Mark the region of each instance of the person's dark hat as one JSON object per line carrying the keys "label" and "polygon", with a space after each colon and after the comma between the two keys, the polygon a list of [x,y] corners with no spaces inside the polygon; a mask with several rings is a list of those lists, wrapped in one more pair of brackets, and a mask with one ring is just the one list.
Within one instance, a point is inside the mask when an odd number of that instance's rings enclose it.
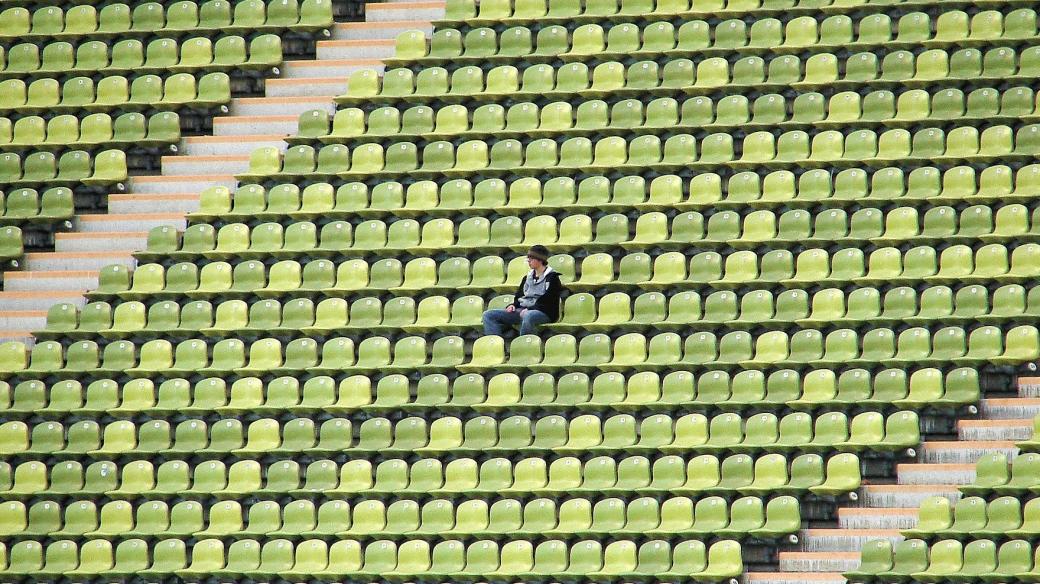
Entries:
{"label": "person's dark hat", "polygon": [[526,257],[537,259],[545,263],[547,263],[550,255],[549,251],[545,246],[541,245],[533,245],[529,250]]}

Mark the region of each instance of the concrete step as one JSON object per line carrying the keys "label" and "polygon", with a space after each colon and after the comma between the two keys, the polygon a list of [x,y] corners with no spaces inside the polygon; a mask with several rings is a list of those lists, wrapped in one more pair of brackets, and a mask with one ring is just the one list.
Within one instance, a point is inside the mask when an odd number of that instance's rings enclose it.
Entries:
{"label": "concrete step", "polygon": [[137,177],[133,178],[133,187],[130,192],[136,194],[170,194],[199,193],[207,187],[218,185],[226,186],[233,189],[237,184],[233,174],[223,173],[188,176],[157,176]]}
{"label": "concrete step", "polygon": [[803,551],[838,552],[859,551],[865,542],[881,538],[885,538],[895,541],[903,539],[898,529],[805,529],[800,532],[801,547]]}
{"label": "concrete step", "polygon": [[79,215],[74,218],[75,230],[83,233],[98,232],[146,232],[154,227],[168,225],[175,226],[179,229],[185,229],[186,221],[182,213],[126,213],[124,214],[89,214]]}
{"label": "concrete step", "polygon": [[848,507],[837,509],[838,526],[847,529],[905,529],[917,524],[918,508],[900,507]]}
{"label": "concrete step", "polygon": [[860,565],[860,554],[856,552],[780,552],[778,556],[779,560],[779,569],[784,572],[843,572],[854,569]]}
{"label": "concrete step", "polygon": [[1020,396],[1025,397],[1040,397],[1040,377],[1034,376],[1022,376],[1017,379],[1017,388]]}
{"label": "concrete step", "polygon": [[840,572],[746,572],[743,578],[747,584],[844,584],[848,582]]}
{"label": "concrete step", "polygon": [[165,156],[161,158],[162,173],[166,176],[193,176],[210,173],[239,173],[247,171],[249,166],[249,155],[213,155],[211,156]]}
{"label": "concrete step", "polygon": [[107,265],[118,264],[130,266],[134,265],[135,261],[131,254],[134,249],[127,249],[119,253],[114,251],[96,252],[47,252],[25,254],[27,270],[35,271],[99,270]]}
{"label": "concrete step", "polygon": [[412,14],[409,18],[396,21],[376,21],[369,19],[365,22],[355,22],[337,23],[332,30],[332,40],[394,40],[402,32],[413,30],[422,30],[429,38],[432,34],[433,26],[429,20],[423,20]]}
{"label": "concrete step", "polygon": [[922,501],[930,497],[938,495],[949,498],[953,501],[959,500],[961,494],[955,485],[931,484],[925,484],[913,485],[905,484],[903,485],[866,485],[861,490],[862,497],[861,501],[863,505],[875,507],[895,507],[912,509],[916,513]]}
{"label": "concrete step", "polygon": [[957,424],[958,436],[961,440],[995,440],[1016,441],[1029,439],[1032,435],[1032,420],[1013,419],[1009,420],[993,419],[991,420],[959,420]]}
{"label": "concrete step", "polygon": [[[265,115],[231,116],[214,119],[213,131],[215,137],[229,137],[250,140],[257,136],[265,137],[275,135],[285,136],[295,134],[298,129],[298,114],[266,114]],[[284,149],[286,145],[279,139],[279,147]]]}
{"label": "concrete step", "polygon": [[20,342],[30,349],[35,345],[36,338],[32,336],[32,332],[27,330],[22,331],[16,330],[0,330],[0,342]]}
{"label": "concrete step", "polygon": [[108,198],[108,209],[110,214],[152,212],[166,212],[189,213],[195,211],[199,208],[199,193],[148,194],[130,193],[128,194],[110,194]]}
{"label": "concrete step", "polygon": [[8,272],[4,274],[4,291],[17,292],[84,290],[95,289],[98,285],[98,270],[71,270],[69,271],[30,272]]}
{"label": "concrete step", "polygon": [[[303,112],[314,109],[322,109],[333,114],[337,108],[334,102],[330,97],[305,97],[288,97],[276,98],[270,97],[248,98],[236,98],[232,100],[231,110],[232,116],[292,115],[298,116]],[[228,117],[220,117],[222,124]]]}
{"label": "concrete step", "polygon": [[445,1],[404,1],[388,3],[365,3],[365,22],[388,22],[409,19],[435,20],[443,18],[445,11]]}
{"label": "concrete step", "polygon": [[974,464],[983,455],[993,452],[1003,452],[1011,456],[1018,452],[1013,442],[1007,441],[929,441],[923,443],[921,449],[921,461],[928,463],[967,463]]}
{"label": "concrete step", "polygon": [[392,58],[395,53],[395,39],[355,39],[353,40],[336,40],[318,41],[316,45],[316,59],[381,59]]}
{"label": "concrete step", "polygon": [[111,232],[64,233],[56,235],[55,244],[55,252],[112,252],[123,255],[128,250],[132,252],[145,249],[147,245],[148,231],[115,231]]}
{"label": "concrete step", "polygon": [[962,485],[972,483],[975,478],[975,465],[971,463],[908,463],[897,465],[897,480],[900,485],[933,485],[937,484],[952,485]]}
{"label": "concrete step", "polygon": [[266,79],[265,84],[265,96],[272,97],[327,97],[331,99],[346,92],[347,84],[347,79],[340,77],[328,77],[324,78],[300,79]]}
{"label": "concrete step", "polygon": [[980,413],[982,417],[992,419],[1031,419],[1040,413],[1040,398],[1020,398],[1006,398],[986,399],[980,400]]}
{"label": "concrete step", "polygon": [[40,330],[46,326],[46,321],[47,311],[39,310],[16,310],[0,312],[0,331],[25,331]]}
{"label": "concrete step", "polygon": [[305,79],[316,78],[339,77],[347,78],[355,71],[363,69],[373,69],[382,73],[385,67],[381,59],[331,59],[329,60],[308,60],[286,61],[283,68],[283,78]]}
{"label": "concrete step", "polygon": [[284,141],[285,133],[274,133],[265,135],[233,135],[189,137],[182,140],[182,154],[186,156],[229,155],[249,155],[257,148],[269,146],[273,146],[283,150],[286,146]]}
{"label": "concrete step", "polygon": [[69,302],[81,307],[87,302],[84,296],[85,290],[43,291],[6,291],[0,292],[0,312],[12,311],[41,310],[45,311],[55,304],[62,302]]}

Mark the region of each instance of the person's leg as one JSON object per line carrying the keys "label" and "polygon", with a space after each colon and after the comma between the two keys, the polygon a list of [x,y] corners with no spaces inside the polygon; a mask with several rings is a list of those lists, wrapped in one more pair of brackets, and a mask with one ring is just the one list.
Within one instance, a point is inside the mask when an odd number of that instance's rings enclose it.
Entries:
{"label": "person's leg", "polygon": [[550,318],[543,312],[536,310],[528,310],[523,316],[521,320],[520,334],[536,334],[539,327],[543,324],[549,322]]}
{"label": "person's leg", "polygon": [[482,317],[482,321],[485,335],[495,335],[502,336],[508,328],[522,321],[518,311],[507,311],[503,309],[485,311]]}

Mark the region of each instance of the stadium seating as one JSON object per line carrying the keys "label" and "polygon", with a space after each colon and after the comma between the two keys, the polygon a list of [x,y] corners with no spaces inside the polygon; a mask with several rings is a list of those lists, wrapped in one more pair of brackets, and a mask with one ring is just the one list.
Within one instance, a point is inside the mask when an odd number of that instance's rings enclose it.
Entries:
{"label": "stadium seating", "polygon": [[701,581],[718,581],[740,564],[735,542],[720,542],[708,547],[698,540],[682,540],[673,545],[658,539],[638,546],[632,540],[618,540],[605,547],[596,540],[582,540],[569,545],[564,540],[547,540],[536,545],[527,540],[514,540],[499,548],[493,540],[477,540],[467,546],[460,540],[447,540],[432,546],[425,540],[392,541],[378,540],[363,544],[356,540],[342,539],[330,546],[322,539],[306,539],[294,545],[293,541],[277,538],[261,542],[246,538],[227,546],[218,538],[201,538],[193,545],[189,561],[185,557],[184,540],[164,539],[151,550],[154,557],[160,555],[159,545],[173,548],[161,562],[148,563],[148,546],[134,555],[125,550],[121,561],[109,540],[92,540],[79,549],[73,540],[57,540],[41,552],[42,544],[30,539],[11,550],[11,564],[5,574],[11,576],[34,574],[51,575],[70,573],[86,576],[114,576],[137,573],[133,566],[155,569],[156,573],[174,573],[182,579],[214,574],[255,578],[308,576],[332,579],[384,575],[403,578],[423,576],[481,578],[500,575],[507,577],[542,577],[552,574],[586,576],[603,581],[622,576],[658,573],[696,578]]}
{"label": "stadium seating", "polygon": [[[330,0],[268,2],[249,0],[233,3],[214,0],[200,4],[191,2],[94,5],[86,4],[5,7],[0,10],[0,146],[3,158],[0,181],[12,188],[58,183],[89,194],[111,185],[118,191],[127,180],[127,161],[115,157],[130,154],[130,163],[140,165],[138,154],[151,156],[171,150],[181,141],[181,113],[188,128],[208,126],[202,119],[226,109],[231,99],[231,79],[277,72],[283,61],[283,37],[292,43],[326,34],[333,23]],[[48,221],[39,213],[31,220],[19,224],[30,232],[68,229],[70,216]],[[104,163],[105,171],[92,173],[82,164],[94,154]],[[41,238],[26,235],[33,244]]]}
{"label": "stadium seating", "polygon": [[[520,499],[502,498],[490,504],[481,498],[455,502],[437,498],[420,506],[412,501],[397,501],[387,505],[379,499],[363,500],[352,506],[347,500],[336,500],[320,505],[324,510],[337,509],[338,513],[321,513],[311,500],[299,499],[283,505],[267,499],[245,507],[236,501],[226,501],[206,509],[189,502],[171,507],[163,500],[145,500],[135,504],[126,500],[114,500],[100,507],[89,501],[76,501],[64,507],[48,503],[44,511],[14,500],[3,508],[9,530],[5,535],[28,535],[45,526],[61,526],[62,535],[117,535],[125,533],[141,536],[295,536],[333,534],[358,537],[399,537],[411,534],[502,535],[510,533],[568,535],[622,532],[637,536],[648,532],[657,535],[707,535],[717,531],[731,531],[735,534],[768,538],[800,524],[797,501],[788,495],[766,500],[752,496],[742,497],[729,504],[724,497],[710,496],[695,502],[687,497],[672,497],[660,503],[652,497],[639,497],[626,506],[620,498],[608,498],[595,503],[585,498],[562,499],[538,498],[525,504]],[[337,515],[346,520],[338,524],[328,521]],[[183,510],[187,507],[195,512],[189,515]]]}
{"label": "stadium seating", "polygon": [[[584,463],[573,457],[555,458],[552,463],[534,456],[523,466],[543,469],[523,477],[517,475],[510,458],[498,457],[481,462],[465,457],[454,459],[445,466],[437,459],[421,459],[411,464],[393,458],[374,468],[369,460],[349,460],[340,467],[335,461],[323,458],[309,464],[303,473],[294,470],[295,479],[280,478],[277,487],[270,485],[266,491],[300,494],[328,493],[378,495],[391,498],[401,493],[453,495],[471,493],[494,494],[504,490],[522,493],[562,494],[584,489],[591,493],[612,489],[657,494],[674,491],[684,494],[804,494],[808,491],[835,494],[846,493],[860,484],[859,458],[850,452],[825,459],[817,454],[804,454],[789,458],[777,453],[754,458],[743,453],[721,458],[702,454],[687,461],[677,455],[666,455],[651,463],[642,455],[616,460],[606,455]],[[76,494],[151,495],[188,493],[196,479],[227,488],[229,470],[221,460],[205,460],[194,466],[174,457],[155,468],[149,460],[132,462],[122,472],[112,461],[96,461],[85,467],[75,459],[49,468],[38,461],[0,465],[5,497],[26,498],[38,493],[45,495]],[[325,421],[319,448],[327,453],[335,453],[344,438],[344,420],[332,419]],[[254,478],[259,471],[254,461],[239,461],[236,468]],[[248,485],[249,493],[261,487]],[[546,469],[556,469],[545,479]],[[291,460],[281,462],[293,468]],[[650,463],[650,477],[645,473]],[[200,492],[207,485],[199,483]]]}
{"label": "stadium seating", "polygon": [[128,145],[136,143],[142,145],[159,145],[177,142],[180,134],[180,123],[176,112],[166,112],[146,118],[141,113],[131,112],[123,114],[114,119],[107,113],[92,114],[80,120],[71,114],[63,114],[46,120],[38,116],[21,117],[12,123],[8,118],[0,118],[0,127],[4,128],[0,147],[7,149],[30,148],[36,145],[57,146]]}
{"label": "stadium seating", "polygon": [[282,61],[280,39],[275,35],[262,35],[248,42],[248,58],[244,38],[237,36],[220,37],[213,43],[209,37],[193,37],[180,43],[173,39],[162,38],[151,41],[145,46],[138,40],[121,41],[111,47],[100,41],[92,41],[79,46],[74,52],[72,44],[66,41],[56,41],[42,45],[32,42],[16,44],[8,50],[6,68],[0,70],[0,78],[33,78],[41,76],[62,76],[95,72],[118,73],[138,72],[149,73],[190,70],[232,70],[273,67]]}
{"label": "stadium seating", "polygon": [[[367,114],[362,109],[354,107],[339,110],[331,118],[325,110],[310,110],[300,115],[300,134],[290,141],[297,143],[318,139],[325,143],[341,143],[349,140],[428,136],[481,136],[492,130],[498,135],[513,137],[525,134],[590,133],[596,130],[613,131],[624,129],[651,131],[663,131],[676,127],[693,130],[700,128],[724,129],[747,128],[763,129],[782,122],[785,127],[843,127],[897,125],[943,121],[967,122],[984,119],[1013,119],[1035,115],[1035,92],[1027,86],[1018,86],[1001,91],[986,87],[967,93],[960,89],[912,89],[896,95],[890,90],[874,90],[863,97],[852,91],[841,91],[828,98],[818,92],[808,92],[791,101],[779,93],[765,94],[753,100],[741,95],[724,97],[716,103],[710,96],[697,97],[679,104],[673,97],[657,97],[646,103],[632,97],[609,106],[601,101],[587,102],[576,110],[568,101],[555,101],[541,107],[531,102],[523,102],[504,107],[495,103],[478,107],[471,112],[465,106],[454,104],[435,109],[425,106],[413,106],[402,110],[394,106],[380,107]],[[962,148],[973,129],[963,128],[956,134],[955,146]],[[997,131],[991,131],[990,139],[994,139]]]}
{"label": "stadium seating", "polygon": [[[948,407],[975,402],[980,392],[978,374],[969,368],[957,368],[944,376],[939,369],[925,368],[908,373],[901,369],[886,369],[874,375],[864,369],[853,369],[837,376],[830,370],[799,371],[783,369],[766,376],[762,371],[707,371],[696,378],[686,371],[664,375],[651,371],[636,373],[627,378],[615,373],[558,375],[543,372],[520,380],[517,373],[501,373],[487,379],[477,373],[468,375],[457,399],[445,374],[430,374],[419,378],[411,395],[412,383],[402,374],[390,374],[374,383],[368,375],[352,375],[337,383],[330,375],[315,376],[301,383],[297,377],[280,376],[266,383],[254,377],[243,378],[237,387],[246,392],[235,401],[249,404],[248,410],[287,412],[300,415],[319,411],[384,413],[389,409],[422,413],[463,403],[477,411],[558,411],[576,407],[596,411],[670,408],[683,403],[702,411],[717,406],[787,405],[797,410],[814,410],[860,403],[877,406],[889,403],[906,408],[938,403]],[[141,378],[122,383],[107,378],[91,382],[86,389],[78,379],[51,383],[35,380],[1,384],[5,416],[19,419],[38,411],[62,415],[104,411],[128,413],[151,411],[166,413],[189,407],[192,401],[186,379],[173,378],[157,384],[150,379]],[[198,399],[212,409],[229,407],[229,395],[212,395]],[[212,378],[196,384],[201,389],[211,382],[226,387],[221,379]]]}
{"label": "stadium seating", "polygon": [[[452,417],[440,418],[428,426],[422,417],[409,417],[394,423],[384,418],[371,418],[360,425],[358,443],[343,445],[344,453],[478,453],[483,451],[554,452],[569,454],[585,452],[679,452],[692,448],[705,451],[760,452],[799,450],[895,450],[912,447],[920,441],[917,416],[904,410],[885,419],[872,411],[850,419],[840,412],[824,413],[815,419],[804,413],[793,413],[778,421],[776,415],[762,414],[746,420],[735,414],[721,414],[708,420],[703,414],[690,414],[675,420],[663,413],[640,420],[624,413],[602,421],[592,413],[571,419],[553,415],[535,420],[522,416],[508,418],[500,424],[493,419],[479,419],[478,425]],[[273,418],[262,418],[245,427],[236,419],[215,420],[207,434],[206,421],[193,420],[179,424],[174,432],[167,423],[163,429],[150,424],[139,429],[129,421],[112,422],[99,430],[102,439],[93,441],[88,455],[114,456],[146,451],[228,453],[249,455],[288,450],[306,452],[318,442],[313,422],[306,418],[287,420],[283,426]],[[59,424],[48,422],[34,426],[18,421],[0,425],[0,435],[5,436],[0,451],[12,455],[45,450],[61,456],[66,450],[57,446],[64,443],[71,452],[79,452],[79,445],[66,441]],[[243,378],[231,386],[231,401],[215,408],[220,413],[246,412],[254,399],[237,395],[261,386],[257,378]],[[445,407],[459,407],[464,399],[452,400]]]}
{"label": "stadium seating", "polygon": [[0,111],[35,113],[42,112],[128,111],[155,109],[166,110],[187,106],[203,110],[216,108],[228,103],[231,98],[230,77],[222,71],[202,74],[177,73],[164,78],[153,74],[130,78],[117,75],[100,77],[96,82],[86,77],[73,77],[61,83],[51,78],[43,78],[28,82],[18,78],[0,81]]}
{"label": "stadium seating", "polygon": [[[104,300],[89,303],[81,310],[70,304],[55,305],[50,311],[48,324],[38,337],[61,335],[77,337],[99,334],[108,338],[155,337],[164,334],[195,332],[211,336],[260,334],[265,331],[317,333],[339,328],[363,328],[387,333],[399,328],[409,333],[462,332],[479,327],[484,307],[502,307],[512,300],[500,295],[486,305],[478,294],[451,299],[447,296],[433,295],[417,300],[411,296],[421,289],[444,293],[453,285],[469,285],[468,272],[461,279],[413,278],[413,285],[388,288],[399,296],[384,302],[378,297],[339,298],[351,290],[334,286],[333,263],[319,260],[302,268],[294,260],[284,260],[271,268],[267,285],[254,290],[260,296],[274,298],[247,303],[243,300],[207,301],[171,300],[148,306],[137,300],[121,303],[117,309]],[[846,296],[840,288],[824,288],[811,295],[797,288],[775,296],[768,290],[751,290],[739,295],[722,289],[702,298],[698,292],[680,292],[670,295],[654,292],[610,292],[598,300],[589,293],[576,293],[567,299],[561,320],[548,328],[561,332],[618,330],[628,332],[709,328],[724,324],[739,328],[759,324],[775,326],[829,322],[855,328],[871,323],[910,322],[920,324],[977,320],[996,324],[1038,314],[1037,288],[1026,289],[1018,284],[1001,285],[991,296],[983,286],[971,285],[954,291],[947,286],[928,286],[920,294],[912,287],[898,287],[882,295],[878,288],[864,287]],[[134,283],[112,295],[124,299],[144,299],[185,294],[206,299],[222,292],[203,293],[195,270],[180,262],[166,281],[161,267],[146,266],[134,272]],[[333,296],[319,301],[292,295],[317,292]],[[233,297],[238,290],[228,289],[222,293]],[[214,314],[222,315],[222,322],[214,323]],[[407,283],[396,265],[401,284]],[[317,280],[324,273],[326,286]]]}
{"label": "stadium seating", "polygon": [[[976,128],[956,128],[944,139],[942,129],[926,128],[912,134],[904,129],[894,129],[878,134],[870,130],[859,130],[846,134],[830,129],[810,137],[805,131],[793,130],[776,137],[764,131],[747,135],[739,146],[728,132],[708,134],[697,148],[695,136],[681,133],[662,141],[657,135],[641,135],[628,140],[616,135],[593,141],[585,137],[569,138],[561,144],[547,138],[531,141],[525,148],[519,141],[508,139],[491,144],[479,139],[466,141],[456,148],[448,141],[429,142],[421,151],[414,142],[397,142],[388,150],[378,144],[360,144],[352,150],[341,144],[324,146],[317,152],[309,146],[297,146],[283,154],[273,147],[254,151],[247,174],[238,175],[240,180],[280,180],[302,175],[317,177],[394,176],[404,173],[419,177],[522,174],[546,172],[552,174],[620,168],[645,168],[668,173],[679,168],[714,169],[721,167],[793,167],[857,161],[868,164],[882,164],[906,158],[923,160],[988,161],[1000,158],[1031,160],[1040,150],[1040,125],[1029,125],[1015,132],[1008,126],[992,126],[979,137]],[[743,151],[739,159],[734,151]]]}
{"label": "stadium seating", "polygon": [[[863,549],[860,568],[845,575],[853,582],[888,582],[906,578],[927,582],[958,578],[1027,581],[1036,573],[1038,556],[1033,545],[1040,527],[1040,499],[1031,498],[1038,480],[1036,472],[1040,459],[1034,451],[1010,457],[1001,453],[984,454],[977,463],[974,483],[959,488],[965,495],[954,503],[944,497],[928,497],[921,502],[917,526],[903,531],[907,539],[894,544],[886,540],[872,542]],[[1025,449],[1034,450],[1035,438],[1021,444]]]}
{"label": "stadium seating", "polygon": [[[0,579],[145,580],[576,582],[738,582],[751,567],[775,565],[779,548],[806,539],[802,529],[830,524],[839,501],[858,500],[862,486],[888,482],[930,433],[950,433],[955,415],[978,407],[991,373],[1040,361],[1040,163],[1040,104],[1031,83],[1040,72],[1036,7],[1028,3],[835,0],[450,0],[432,31],[402,30],[385,68],[355,68],[334,110],[304,110],[288,147],[257,147],[234,185],[207,187],[185,227],[155,226],[132,264],[106,265],[85,301],[51,306],[36,341],[0,343]],[[126,153],[179,141],[181,118],[217,110],[231,101],[232,80],[276,69],[290,44],[331,26],[329,0],[139,3],[0,8],[0,181],[5,182],[0,246],[19,250],[23,226],[70,219],[76,187],[112,187],[127,180]],[[1040,457],[1034,437],[1017,456],[986,454],[959,502],[928,496],[906,537],[867,541],[850,582],[1029,582],[1038,574]],[[559,319],[532,335],[483,335],[483,311],[507,306],[528,269],[525,251],[546,244],[568,290]]]}
{"label": "stadium seating", "polygon": [[26,7],[13,7],[0,11],[0,17],[6,22],[1,38],[34,40],[91,38],[99,39],[148,37],[154,35],[170,35],[177,36],[195,33],[244,32],[271,30],[279,31],[286,30],[311,31],[328,28],[332,23],[331,3],[327,0],[305,0],[301,3],[294,1],[267,5],[263,2],[249,1],[232,4],[225,2],[211,1],[198,4],[190,0],[185,0],[166,5],[156,2],[135,4],[113,3],[100,8],[92,5],[46,6],[31,10]]}
{"label": "stadium seating", "polygon": [[34,152],[22,157],[15,153],[6,153],[0,156],[0,179],[6,184],[16,187],[42,185],[61,185],[66,186],[81,183],[89,185],[110,185],[127,179],[125,155],[121,150],[106,150],[93,158],[84,151],[74,150],[62,154],[58,159],[52,152]]}
{"label": "stadium seating", "polygon": [[862,85],[885,87],[943,84],[974,79],[997,81],[1030,77],[1040,65],[1035,55],[1027,50],[1019,54],[1008,48],[992,49],[984,56],[980,50],[972,48],[949,52],[945,49],[932,49],[918,57],[906,50],[889,53],[881,62],[874,52],[855,53],[842,60],[829,53],[817,53],[803,65],[798,57],[789,55],[772,58],[768,63],[760,56],[744,57],[732,64],[722,57],[707,57],[696,64],[688,58],[675,58],[659,69],[648,62],[636,62],[627,66],[618,61],[606,61],[592,68],[580,62],[557,66],[541,63],[520,69],[513,65],[499,65],[486,72],[475,66],[458,69],[449,75],[445,68],[426,68],[421,77],[405,67],[390,69],[381,78],[369,69],[351,74],[348,92],[336,99],[342,105],[352,105],[368,102],[391,104],[420,99],[453,100],[465,98],[480,102],[492,102],[506,95],[561,97],[572,95],[595,98],[610,95],[629,97],[644,92],[707,95],[721,89],[746,91],[752,89],[776,90],[791,87],[802,89],[844,88]]}

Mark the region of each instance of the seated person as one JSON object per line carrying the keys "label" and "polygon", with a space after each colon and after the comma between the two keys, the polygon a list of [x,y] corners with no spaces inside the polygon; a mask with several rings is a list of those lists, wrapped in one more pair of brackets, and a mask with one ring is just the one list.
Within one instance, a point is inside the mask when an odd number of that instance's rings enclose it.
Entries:
{"label": "seated person", "polygon": [[548,266],[549,250],[543,245],[533,245],[527,255],[528,266],[531,268],[521,281],[513,302],[505,308],[485,311],[482,318],[485,335],[502,335],[507,329],[519,324],[520,335],[536,334],[540,325],[559,319],[559,309],[561,294],[564,289],[560,279],[560,274]]}

